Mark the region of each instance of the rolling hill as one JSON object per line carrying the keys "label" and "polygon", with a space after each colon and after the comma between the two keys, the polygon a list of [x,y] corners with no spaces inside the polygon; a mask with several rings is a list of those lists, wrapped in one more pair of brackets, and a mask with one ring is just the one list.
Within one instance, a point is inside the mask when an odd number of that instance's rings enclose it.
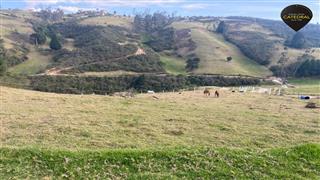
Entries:
{"label": "rolling hill", "polygon": [[[279,21],[274,21],[278,29],[271,26],[273,21],[252,18],[234,17],[215,18],[193,17],[188,19],[184,18],[169,19],[171,23],[161,26],[156,24],[148,26],[153,29],[137,31],[137,19],[133,17],[107,14],[103,15],[71,14],[65,15],[59,20],[44,20],[40,13],[20,10],[1,10],[1,27],[2,31],[0,44],[8,67],[6,72],[16,75],[28,75],[43,74],[52,75],[85,74],[93,76],[98,74],[105,75],[114,72],[155,73],[165,73],[177,75],[200,74],[245,75],[260,77],[265,77],[278,74],[281,69],[285,69],[291,77],[294,68],[307,60],[320,58],[320,49],[316,41],[308,33],[317,31],[316,25],[307,26],[303,31],[308,47],[302,48],[294,48],[287,44],[295,33],[289,32]],[[30,39],[30,34],[45,33],[46,43],[35,46]],[[55,33],[60,39],[63,49],[54,51],[50,49],[49,45],[51,38]],[[142,18],[140,25],[146,27],[147,20]],[[227,57],[233,59],[227,62]]]}
{"label": "rolling hill", "polygon": [[[264,76],[271,75],[271,73],[267,68],[260,65],[254,61],[248,58],[234,45],[224,40],[224,38],[219,34],[207,30],[205,26],[199,23],[183,22],[177,22],[172,25],[178,29],[191,28],[191,36],[197,47],[195,50],[195,54],[199,56],[200,60],[199,68],[194,71],[194,73],[204,73],[211,74],[209,73],[218,74],[239,74],[264,77]],[[227,62],[227,59],[230,55],[233,59],[231,62]]]}
{"label": "rolling hill", "polygon": [[[264,20],[260,19],[248,18],[234,17],[230,17],[222,20],[221,27],[217,27],[218,31],[223,34],[226,39],[231,42],[238,46],[247,56],[249,56],[258,62],[264,64],[268,67],[279,64],[279,61],[282,55],[287,59],[285,63],[288,65],[296,62],[299,58],[305,54],[312,56],[318,60],[320,57],[320,45],[313,40],[320,38],[318,37],[317,28],[319,32],[319,25],[315,25],[313,24],[309,25],[304,29],[302,31],[305,41],[308,46],[301,48],[294,48],[290,46],[290,41],[295,33],[283,24],[278,21]],[[311,39],[309,35],[313,33],[316,35]],[[259,49],[263,49],[265,51],[259,51]],[[253,53],[256,49],[258,53]],[[273,26],[269,24],[275,24]]]}

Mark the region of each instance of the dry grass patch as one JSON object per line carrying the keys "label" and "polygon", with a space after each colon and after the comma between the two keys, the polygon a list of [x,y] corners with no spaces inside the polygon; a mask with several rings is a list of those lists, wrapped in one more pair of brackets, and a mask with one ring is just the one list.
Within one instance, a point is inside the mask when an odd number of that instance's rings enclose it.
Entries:
{"label": "dry grass patch", "polygon": [[130,29],[132,28],[133,19],[129,17],[110,16],[109,16],[105,16],[101,17],[97,17],[87,18],[83,20],[80,22],[81,24],[90,25],[99,25],[106,26],[110,25],[121,26]]}

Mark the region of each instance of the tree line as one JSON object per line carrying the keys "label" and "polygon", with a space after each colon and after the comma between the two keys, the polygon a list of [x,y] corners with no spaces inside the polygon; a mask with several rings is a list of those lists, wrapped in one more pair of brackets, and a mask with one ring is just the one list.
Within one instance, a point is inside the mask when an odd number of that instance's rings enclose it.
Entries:
{"label": "tree line", "polygon": [[84,94],[88,94],[92,93],[99,94],[111,94],[115,92],[119,92],[131,90],[135,90],[139,92],[147,92],[148,90],[152,90],[156,92],[169,91],[173,90],[177,91],[184,88],[188,88],[200,86],[231,86],[252,85],[256,85],[260,83],[260,79],[251,77],[227,77],[216,75],[191,75],[187,76],[177,75],[179,76],[169,75],[143,74],[141,75],[127,75],[115,77],[99,77],[67,76],[34,76],[30,77],[31,82],[30,84],[32,89],[41,91],[61,93]]}
{"label": "tree line", "polygon": [[281,77],[305,77],[320,76],[320,59],[314,59],[316,58],[307,54],[304,54],[297,59],[297,61],[291,64],[287,65],[286,66],[284,61],[282,64],[281,60],[284,59],[285,62],[287,60],[283,57],[280,58],[280,65],[275,65],[270,67],[270,69],[273,73],[275,75]]}

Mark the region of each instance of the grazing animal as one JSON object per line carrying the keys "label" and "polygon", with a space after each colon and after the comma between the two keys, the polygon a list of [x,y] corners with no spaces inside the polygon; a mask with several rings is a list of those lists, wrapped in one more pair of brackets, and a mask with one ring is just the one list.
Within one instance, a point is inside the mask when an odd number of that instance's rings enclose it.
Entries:
{"label": "grazing animal", "polygon": [[150,94],[154,94],[156,93],[152,90],[148,90],[147,93]]}
{"label": "grazing animal", "polygon": [[205,89],[203,93],[205,94],[203,95],[210,96],[210,91],[207,89]]}
{"label": "grazing animal", "polygon": [[219,98],[219,93],[216,89],[215,93],[215,97]]}

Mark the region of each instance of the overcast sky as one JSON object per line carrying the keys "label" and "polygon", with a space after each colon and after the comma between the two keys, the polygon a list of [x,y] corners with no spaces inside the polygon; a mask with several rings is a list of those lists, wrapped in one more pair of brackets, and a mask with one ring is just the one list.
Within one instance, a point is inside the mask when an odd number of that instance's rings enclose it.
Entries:
{"label": "overcast sky", "polygon": [[68,12],[75,12],[81,9],[87,10],[102,9],[109,11],[116,11],[122,14],[132,14],[135,12],[142,12],[148,9],[150,12],[157,11],[161,11],[174,12],[178,15],[188,16],[195,15],[226,16],[247,16],[264,18],[269,19],[280,19],[280,13],[282,9],[291,4],[301,4],[307,6],[312,10],[313,14],[312,22],[315,23],[320,21],[320,0],[302,0],[298,1],[294,0],[202,0],[198,1],[194,0],[0,0],[2,8],[38,9],[50,7],[53,8],[60,8]]}

